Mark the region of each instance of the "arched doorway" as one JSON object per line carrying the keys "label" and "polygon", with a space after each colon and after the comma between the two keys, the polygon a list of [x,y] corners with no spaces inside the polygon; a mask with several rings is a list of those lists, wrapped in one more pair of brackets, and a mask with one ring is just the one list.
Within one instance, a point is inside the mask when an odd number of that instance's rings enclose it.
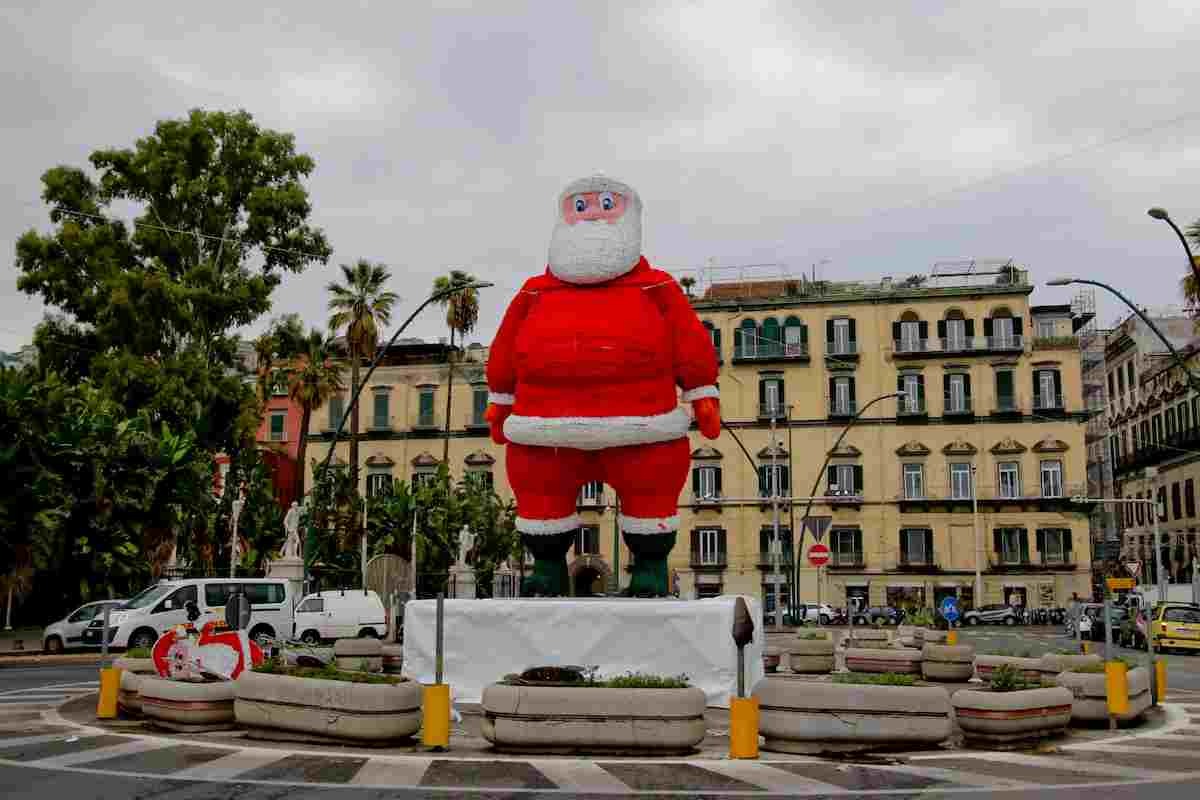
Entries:
{"label": "arched doorway", "polygon": [[569,566],[569,571],[572,583],[572,594],[576,597],[587,597],[606,593],[608,580],[611,573],[611,569],[605,560],[598,555],[590,554],[576,557]]}

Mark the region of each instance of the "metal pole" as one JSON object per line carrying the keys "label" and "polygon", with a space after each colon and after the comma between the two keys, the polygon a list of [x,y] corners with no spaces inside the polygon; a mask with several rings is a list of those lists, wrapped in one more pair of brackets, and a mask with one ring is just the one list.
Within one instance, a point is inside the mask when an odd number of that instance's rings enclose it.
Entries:
{"label": "metal pole", "polygon": [[614,591],[618,596],[620,593],[620,537],[619,514],[620,501],[617,495],[614,500],[613,511],[614,511],[613,526],[613,561]]}
{"label": "metal pole", "polygon": [[771,554],[772,572],[773,601],[775,605],[775,626],[777,630],[782,628],[783,623],[780,599],[780,557],[781,553],[780,530],[780,516],[779,499],[780,485],[777,461],[778,450],[776,436],[775,418],[773,413],[770,426],[772,458],[772,477],[773,535]]}
{"label": "metal pole", "polygon": [[737,647],[737,692],[739,698],[745,698],[745,655],[744,646]]}
{"label": "metal pole", "polygon": [[[1167,574],[1162,552],[1162,545],[1160,537],[1158,506],[1156,499],[1151,509],[1153,516],[1153,534],[1154,548],[1153,555],[1157,569],[1159,603],[1164,603],[1168,600]],[[1152,485],[1152,492],[1158,488]]]}
{"label": "metal pole", "polygon": [[983,544],[978,522],[977,485],[977,472],[976,465],[972,464],[970,468],[972,500],[972,513],[973,533],[975,541],[975,572],[973,608],[982,608],[983,600],[982,564]]}
{"label": "metal pole", "polygon": [[1105,633],[1105,661],[1112,660],[1115,656],[1113,641],[1111,619],[1111,593],[1106,586],[1104,597],[1103,609]]}
{"label": "metal pole", "polygon": [[101,667],[104,668],[113,666],[109,661],[109,632],[111,605],[105,605],[103,608],[103,616],[101,641],[102,643],[102,656]]}
{"label": "metal pole", "polygon": [[1189,264],[1189,268],[1199,287],[1200,285],[1200,264],[1198,264],[1192,252],[1186,237],[1173,220],[1169,217],[1164,210],[1161,215],[1151,214],[1152,217],[1165,221],[1173,230],[1179,239],[1187,255]]}
{"label": "metal pole", "polygon": [[[1156,661],[1156,648],[1153,639],[1153,608],[1146,608],[1146,644],[1148,655],[1152,705],[1156,705],[1162,700],[1158,696]],[[1157,501],[1151,501],[1149,509],[1153,519],[1154,558],[1158,569],[1158,576],[1159,602],[1163,604],[1166,600],[1166,590],[1163,582],[1164,574],[1161,562],[1161,549],[1159,539],[1160,534],[1159,530]]]}
{"label": "metal pole", "polygon": [[15,582],[15,571],[10,580],[7,593],[6,617],[5,630],[13,630],[11,621],[12,613],[12,607],[13,585]]}
{"label": "metal pole", "polygon": [[368,550],[368,531],[367,527],[368,521],[368,503],[366,498],[364,498],[363,507],[363,522],[361,548],[361,569],[362,585],[364,596],[367,594],[367,572]]}
{"label": "metal pole", "polygon": [[436,612],[435,633],[436,637],[435,664],[435,684],[439,685],[443,684],[444,662],[444,592],[438,592],[436,602]]}

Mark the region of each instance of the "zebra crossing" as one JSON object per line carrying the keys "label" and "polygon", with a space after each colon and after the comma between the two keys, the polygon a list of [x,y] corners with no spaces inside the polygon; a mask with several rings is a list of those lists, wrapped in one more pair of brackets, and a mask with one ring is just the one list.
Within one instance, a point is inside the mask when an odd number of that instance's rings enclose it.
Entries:
{"label": "zebra crossing", "polygon": [[47,770],[172,781],[385,789],[431,789],[451,795],[481,792],[631,795],[712,793],[751,796],[773,794],[808,796],[902,791],[909,794],[961,789],[1011,790],[1151,784],[1200,776],[1200,693],[1173,692],[1166,723],[1148,732],[1125,731],[1112,738],[1063,744],[1056,755],[1032,755],[1010,752],[945,750],[854,762],[763,753],[759,761],[734,761],[707,758],[644,760],[621,758],[515,758],[426,753],[404,754],[243,746],[235,738],[221,741],[144,733],[72,723],[57,712],[64,703],[96,692],[95,681],[0,692],[0,764]]}

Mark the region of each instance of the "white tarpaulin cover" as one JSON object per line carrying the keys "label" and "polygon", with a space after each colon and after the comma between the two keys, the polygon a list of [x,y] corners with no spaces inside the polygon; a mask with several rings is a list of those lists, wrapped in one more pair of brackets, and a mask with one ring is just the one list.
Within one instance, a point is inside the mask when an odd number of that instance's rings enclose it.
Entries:
{"label": "white tarpaulin cover", "polygon": [[[709,706],[727,707],[737,688],[737,649],[731,637],[735,597],[731,595],[701,600],[590,598],[444,600],[444,681],[452,687],[456,702],[479,703],[485,686],[530,667],[549,665],[599,666],[600,676],[611,677],[632,671],[662,675],[686,674],[692,685],[704,690]],[[405,604],[403,657],[404,673],[425,683],[434,681],[436,600],[413,600]],[[763,639],[761,607],[755,598],[745,596],[755,627],[754,641],[745,648],[747,696],[764,674],[762,662]]]}

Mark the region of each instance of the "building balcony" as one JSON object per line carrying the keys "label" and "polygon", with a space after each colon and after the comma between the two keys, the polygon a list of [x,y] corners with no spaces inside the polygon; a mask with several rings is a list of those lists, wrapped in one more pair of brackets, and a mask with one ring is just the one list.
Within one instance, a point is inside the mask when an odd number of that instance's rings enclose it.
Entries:
{"label": "building balcony", "polygon": [[909,573],[940,573],[942,569],[934,555],[922,556],[915,555],[911,558],[902,553],[898,559],[890,559],[885,565],[885,571]]}
{"label": "building balcony", "polygon": [[1020,396],[1014,394],[1012,395],[997,395],[995,398],[991,416],[1019,416],[1023,414],[1023,402]]}
{"label": "building balcony", "polygon": [[471,412],[466,415],[464,419],[464,428],[469,431],[485,431],[489,429],[489,424],[482,413],[477,413]]}
{"label": "building balcony", "polygon": [[436,418],[432,415],[419,415],[414,426],[414,430],[425,430],[423,431],[437,430],[438,426],[437,425]]}
{"label": "building balcony", "polygon": [[597,495],[580,495],[577,499],[577,508],[581,510],[590,510],[601,511],[606,507],[605,495],[602,493]]}
{"label": "building balcony", "polygon": [[973,400],[970,395],[960,396],[956,396],[949,394],[944,394],[943,403],[943,417],[974,417]]}
{"label": "building balcony", "polygon": [[787,415],[787,409],[782,403],[776,403],[772,404],[760,404],[758,410],[758,420],[776,420],[781,421],[785,419]]}
{"label": "building balcony", "polygon": [[782,361],[791,362],[797,361],[802,362],[810,360],[810,356],[807,343],[790,343],[763,341],[756,344],[748,344],[744,343],[739,346],[735,346],[733,353],[733,363],[758,363]]}
{"label": "building balcony", "polygon": [[[783,549],[779,555],[779,569],[782,571],[788,571],[795,562],[794,552],[789,549]],[[775,564],[774,560],[774,554],[769,551],[761,551],[758,556],[757,566],[761,569],[773,569]]]}
{"label": "building balcony", "polygon": [[1041,554],[1031,554],[1029,558],[1012,560],[1006,559],[1000,554],[993,551],[988,554],[988,571],[996,573],[1073,571],[1077,568],[1077,563],[1073,553],[1069,553],[1062,557],[1045,557]]}
{"label": "building balcony", "polygon": [[922,419],[928,417],[928,411],[927,404],[923,397],[911,397],[907,395],[897,400],[897,416],[898,420],[903,420],[910,421],[914,419]]}
{"label": "building balcony", "polygon": [[702,493],[690,492],[688,496],[693,507],[720,509],[723,500],[719,493],[712,493],[706,494]]}
{"label": "building balcony", "polygon": [[1061,393],[1034,393],[1033,398],[1033,408],[1035,412],[1042,413],[1064,413],[1064,399]]}
{"label": "building balcony", "polygon": [[[1075,503],[1069,498],[1085,494],[1086,484],[1078,483],[1064,486],[1061,495],[1051,496],[1003,493],[998,489],[981,489],[974,501],[980,508],[989,510],[1004,506],[1020,506],[1030,511],[1057,510],[1086,512],[1089,506]],[[955,492],[952,487],[941,488],[921,487],[924,493],[919,496],[902,486],[892,500],[899,505],[901,512],[921,513],[939,507],[954,512],[972,512],[973,499],[969,493]]]}
{"label": "building balcony", "polygon": [[689,557],[689,565],[692,569],[700,571],[710,570],[715,571],[725,569],[728,565],[727,553],[723,552],[711,553],[712,552],[703,553],[692,550]]}
{"label": "building balcony", "polygon": [[[1033,338],[1032,345],[1032,350],[1075,350],[1079,348],[1079,341],[1076,336],[1038,336]],[[1095,362],[1090,367],[1085,363],[1082,370],[1085,371],[1095,366]]]}
{"label": "building balcony", "polygon": [[853,417],[857,412],[857,402],[852,400],[844,402],[831,402],[829,406],[829,419],[847,419]]}
{"label": "building balcony", "polygon": [[1132,471],[1142,469],[1185,456],[1189,450],[1200,448],[1200,429],[1190,428],[1165,438],[1162,442],[1141,447],[1134,451],[1118,458],[1113,467],[1115,476],[1124,475]]}
{"label": "building balcony", "polygon": [[828,360],[846,360],[857,361],[859,357],[859,351],[857,341],[842,342],[830,341],[825,342],[825,358]]}
{"label": "building balcony", "polygon": [[836,571],[843,570],[862,570],[866,568],[865,560],[862,553],[840,553],[834,550],[826,566],[826,570]]}
{"label": "building balcony", "polygon": [[965,337],[951,337],[893,341],[893,357],[899,359],[939,358],[948,355],[989,355],[1020,352],[1024,349],[1024,338],[1014,335],[1005,337]]}
{"label": "building balcony", "polygon": [[847,506],[854,507],[861,506],[865,500],[861,493],[849,492],[842,492],[840,490],[834,493],[828,493],[824,496],[823,501],[830,506]]}

